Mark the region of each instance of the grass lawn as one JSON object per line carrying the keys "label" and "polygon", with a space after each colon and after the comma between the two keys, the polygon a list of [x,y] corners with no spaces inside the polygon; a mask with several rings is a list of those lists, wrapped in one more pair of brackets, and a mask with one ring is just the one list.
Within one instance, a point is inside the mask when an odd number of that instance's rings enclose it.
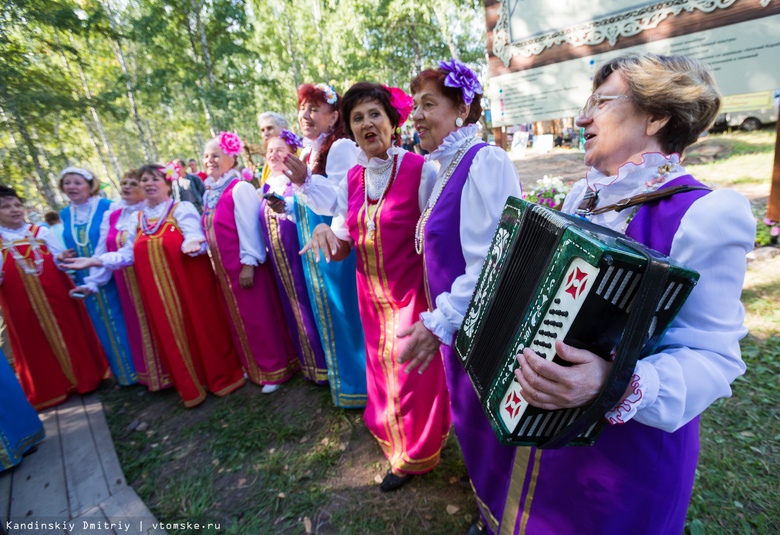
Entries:
{"label": "grass lawn", "polygon": [[[438,468],[395,493],[380,494],[377,483],[387,469],[387,461],[362,422],[361,411],[333,409],[327,387],[318,387],[303,380],[299,375],[273,395],[262,395],[259,388],[251,384],[222,399],[211,396],[199,407],[185,410],[175,390],[149,394],[142,386],[103,390],[102,396],[111,433],[128,480],[160,521],[212,521],[220,524],[219,534],[311,533],[454,534],[463,533],[477,513],[471,492],[457,481],[466,471],[453,433]],[[733,383],[734,397],[717,401],[701,418],[701,455],[685,533],[693,535],[780,533],[780,491],[777,474],[780,470],[780,331],[780,257],[750,264],[743,294],[747,325],[751,332],[741,343],[748,372]],[[701,182],[768,190],[771,172],[774,130],[706,136],[690,153],[701,162],[687,167]],[[706,155],[718,153],[716,160],[708,163]]]}

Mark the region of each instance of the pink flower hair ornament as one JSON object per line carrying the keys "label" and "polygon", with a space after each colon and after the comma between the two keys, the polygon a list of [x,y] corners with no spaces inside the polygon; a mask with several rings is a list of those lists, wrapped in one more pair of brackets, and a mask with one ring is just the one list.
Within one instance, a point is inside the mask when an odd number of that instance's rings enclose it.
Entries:
{"label": "pink flower hair ornament", "polygon": [[303,144],[301,138],[299,137],[293,132],[286,129],[282,129],[281,133],[278,137],[285,141],[288,146],[294,147],[297,149],[303,149]]}
{"label": "pink flower hair ornament", "polygon": [[171,161],[163,167],[159,168],[159,171],[164,175],[166,180],[170,182],[177,180],[182,177],[182,166],[175,161]]}
{"label": "pink flower hair ornament", "polygon": [[397,110],[400,115],[399,122],[399,126],[404,124],[411,113],[413,109],[413,100],[411,96],[407,94],[400,88],[384,86],[391,94],[391,98],[390,101],[392,106]]}
{"label": "pink flower hair ornament", "polygon": [[238,135],[232,132],[220,132],[217,138],[221,149],[227,156],[238,156],[242,151],[244,144]]}
{"label": "pink flower hair ornament", "polygon": [[443,84],[448,87],[459,88],[462,90],[464,102],[469,105],[473,101],[475,94],[483,94],[482,88],[475,73],[464,64],[458,60],[452,59],[448,61],[439,61],[438,65],[441,70],[447,73]]}

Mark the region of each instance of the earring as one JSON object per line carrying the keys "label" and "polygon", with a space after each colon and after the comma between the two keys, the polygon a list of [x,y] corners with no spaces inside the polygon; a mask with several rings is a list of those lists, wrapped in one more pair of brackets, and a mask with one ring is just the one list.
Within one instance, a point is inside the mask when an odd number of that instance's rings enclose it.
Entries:
{"label": "earring", "polygon": [[462,127],[464,122],[462,118],[460,117],[458,117],[455,121],[456,128],[457,127]]}

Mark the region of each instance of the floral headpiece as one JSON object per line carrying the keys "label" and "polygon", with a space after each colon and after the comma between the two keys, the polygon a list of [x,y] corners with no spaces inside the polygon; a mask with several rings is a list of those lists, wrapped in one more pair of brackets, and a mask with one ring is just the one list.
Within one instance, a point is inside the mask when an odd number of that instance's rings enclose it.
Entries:
{"label": "floral headpiece", "polygon": [[335,105],[338,99],[338,96],[334,88],[327,84],[319,83],[314,85],[315,88],[320,90],[324,92],[326,97],[326,101],[328,104]]}
{"label": "floral headpiece", "polygon": [[217,138],[220,147],[225,154],[231,156],[236,156],[240,154],[244,145],[242,141],[238,135],[232,132],[220,132]]}
{"label": "floral headpiece", "polygon": [[399,122],[399,126],[404,124],[413,109],[413,101],[412,97],[399,88],[384,86],[391,94],[391,98],[390,101],[392,106],[397,110],[400,115]]}
{"label": "floral headpiece", "polygon": [[299,149],[303,149],[303,144],[301,138],[299,137],[293,132],[286,129],[282,129],[281,133],[278,137],[285,141],[288,146],[293,146]]}
{"label": "floral headpiece", "polygon": [[60,179],[62,179],[65,175],[70,174],[76,174],[80,175],[88,181],[92,181],[94,177],[92,173],[87,170],[82,168],[69,166],[62,170],[60,174]]}
{"label": "floral headpiece", "polygon": [[159,168],[159,171],[165,176],[166,180],[170,182],[180,179],[182,175],[182,166],[175,161],[171,161],[163,167]]}
{"label": "floral headpiece", "polygon": [[438,65],[440,69],[448,73],[444,81],[444,85],[453,88],[460,88],[463,93],[463,99],[466,104],[471,104],[476,93],[481,95],[483,92],[482,88],[475,73],[464,64],[458,60],[452,59],[448,61],[440,61]]}

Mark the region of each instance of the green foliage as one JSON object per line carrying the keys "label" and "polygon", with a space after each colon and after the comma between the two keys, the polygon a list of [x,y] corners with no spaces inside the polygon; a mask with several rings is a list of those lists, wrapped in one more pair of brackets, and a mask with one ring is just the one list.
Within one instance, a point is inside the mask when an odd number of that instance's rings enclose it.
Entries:
{"label": "green foliage", "polygon": [[[442,20],[434,14],[433,4],[408,0],[131,0],[16,0],[0,4],[0,155],[0,179],[23,190],[33,206],[62,203],[63,198],[49,199],[41,189],[45,184],[55,191],[59,170],[70,163],[91,168],[103,180],[117,182],[125,170],[146,163],[147,156],[163,163],[175,157],[198,157],[206,140],[220,130],[234,130],[253,144],[260,140],[256,117],[261,111],[276,110],[296,124],[296,83],[327,81],[342,93],[355,81],[370,80],[406,88],[416,72],[450,56],[449,39],[462,59],[480,70],[485,61],[483,5],[475,0],[436,0]],[[21,134],[20,125],[29,131],[29,143]],[[34,165],[34,151],[37,155],[41,170]]]}

